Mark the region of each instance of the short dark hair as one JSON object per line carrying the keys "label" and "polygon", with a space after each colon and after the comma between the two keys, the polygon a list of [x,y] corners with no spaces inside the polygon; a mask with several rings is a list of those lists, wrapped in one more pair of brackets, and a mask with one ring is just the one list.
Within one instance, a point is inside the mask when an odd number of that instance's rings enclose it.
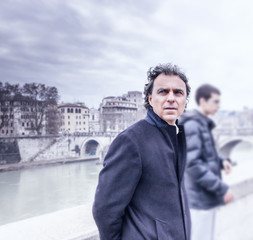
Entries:
{"label": "short dark hair", "polygon": [[152,94],[153,87],[155,79],[161,74],[177,76],[185,82],[186,87],[187,101],[190,93],[190,91],[191,89],[188,83],[188,80],[186,76],[180,69],[177,65],[174,65],[170,63],[166,63],[168,64],[160,64],[153,68],[152,67],[148,70],[147,75],[147,76],[148,83],[145,84],[144,91],[144,105],[146,109],[152,109],[152,107],[149,103],[149,94]]}
{"label": "short dark hair", "polygon": [[197,88],[199,89],[196,90],[195,97],[196,102],[199,106],[200,100],[202,98],[204,98],[206,101],[211,98],[212,93],[214,93],[220,95],[221,93],[219,89],[209,84],[204,84]]}

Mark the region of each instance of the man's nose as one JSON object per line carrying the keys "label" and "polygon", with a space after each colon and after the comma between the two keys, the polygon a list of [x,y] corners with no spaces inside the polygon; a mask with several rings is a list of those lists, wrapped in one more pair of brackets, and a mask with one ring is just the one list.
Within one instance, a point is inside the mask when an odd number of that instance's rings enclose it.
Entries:
{"label": "man's nose", "polygon": [[175,100],[175,97],[173,92],[169,92],[171,93],[168,93],[167,100],[168,101],[170,102]]}

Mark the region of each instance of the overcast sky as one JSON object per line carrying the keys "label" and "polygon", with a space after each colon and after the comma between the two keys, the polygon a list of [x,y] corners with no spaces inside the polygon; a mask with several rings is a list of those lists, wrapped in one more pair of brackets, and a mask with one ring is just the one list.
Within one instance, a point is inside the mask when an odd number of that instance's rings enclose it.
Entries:
{"label": "overcast sky", "polygon": [[149,67],[162,63],[171,62],[176,64],[184,70],[189,79],[192,91],[189,108],[195,107],[194,98],[194,91],[200,84],[209,83],[214,85],[222,90],[222,109],[239,110],[245,107],[253,109],[253,79],[252,75],[253,63],[253,3],[249,0],[205,0],[185,1],[157,0],[62,0],[0,0],[0,81],[5,82],[23,84],[29,82],[35,82],[57,87],[63,102],[83,101],[89,107],[97,108],[103,97],[110,96],[119,96],[131,90],[143,91],[143,87],[146,81],[146,73]]}

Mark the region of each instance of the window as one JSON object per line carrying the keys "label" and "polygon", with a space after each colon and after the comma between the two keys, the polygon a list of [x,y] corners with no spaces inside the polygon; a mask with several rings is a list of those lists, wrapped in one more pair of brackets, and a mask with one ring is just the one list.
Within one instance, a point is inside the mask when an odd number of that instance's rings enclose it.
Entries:
{"label": "window", "polygon": [[27,122],[27,128],[29,126],[29,122]]}
{"label": "window", "polygon": [[23,121],[22,124],[23,128],[25,124]]}
{"label": "window", "polygon": [[68,125],[70,125],[70,122],[68,122]]}
{"label": "window", "polygon": [[61,110],[61,113],[65,113],[65,109],[63,107]]}
{"label": "window", "polygon": [[69,107],[68,109],[67,107],[67,112],[70,113],[71,112]]}
{"label": "window", "polygon": [[92,120],[95,120],[95,116],[93,114],[92,116]]}
{"label": "window", "polygon": [[73,113],[73,108],[71,108],[71,113]]}
{"label": "window", "polygon": [[2,130],[2,134],[4,134],[4,130]]}
{"label": "window", "polygon": [[85,126],[85,121],[83,123]]}
{"label": "window", "polygon": [[68,119],[70,119],[70,116],[68,116]]}

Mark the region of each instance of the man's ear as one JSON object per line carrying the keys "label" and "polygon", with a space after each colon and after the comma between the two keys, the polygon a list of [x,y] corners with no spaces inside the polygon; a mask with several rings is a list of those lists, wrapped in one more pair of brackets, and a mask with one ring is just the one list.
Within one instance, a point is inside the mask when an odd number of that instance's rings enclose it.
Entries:
{"label": "man's ear", "polygon": [[148,100],[150,105],[152,106],[152,95],[150,94],[148,94]]}
{"label": "man's ear", "polygon": [[199,99],[199,106],[201,106],[206,103],[206,101],[203,97]]}

